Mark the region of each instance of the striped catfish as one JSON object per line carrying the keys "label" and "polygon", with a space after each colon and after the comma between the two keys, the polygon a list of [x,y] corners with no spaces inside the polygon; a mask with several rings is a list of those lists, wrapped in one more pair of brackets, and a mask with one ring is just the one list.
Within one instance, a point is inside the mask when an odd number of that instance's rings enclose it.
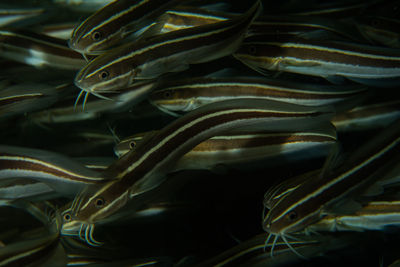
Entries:
{"label": "striped catfish", "polygon": [[181,2],[180,0],[121,0],[117,1],[113,1],[96,12],[75,28],[69,41],[69,46],[73,49],[84,54],[99,54],[108,48],[118,43],[127,35],[137,31],[151,23],[153,21],[167,9]]}
{"label": "striped catfish", "polygon": [[[263,227],[269,234],[269,238],[275,235],[274,242],[281,236],[284,241],[288,235],[302,230],[309,225],[319,220],[324,216],[325,212],[335,209],[340,203],[359,191],[361,191],[378,180],[381,176],[382,171],[393,166],[393,164],[398,162],[400,154],[400,123],[397,121],[363,145],[356,151],[341,160],[338,159],[330,161],[335,163],[328,164],[320,176],[313,179],[309,179],[281,199],[270,209],[263,222]],[[343,162],[341,165],[337,162]]]}
{"label": "striped catfish", "polygon": [[157,20],[156,24],[162,24],[159,30],[162,33],[198,26],[219,22],[224,21],[230,19],[234,17],[231,13],[215,12],[200,8],[186,7],[178,7],[171,10],[169,10],[164,14]]}
{"label": "striped catfish", "polygon": [[16,31],[0,30],[0,48],[1,52],[0,56],[7,59],[30,65],[37,67],[49,67],[68,70],[77,70],[83,67],[86,63],[82,55],[67,47],[65,40],[60,39],[36,33],[20,30]]}
{"label": "striped catfish", "polygon": [[216,23],[180,30],[158,35],[152,38],[119,47],[94,59],[78,73],[75,79],[75,85],[83,90],[94,94],[98,94],[106,92],[112,92],[129,85],[141,79],[154,79],[168,72],[178,72],[187,69],[189,64],[202,63],[210,61],[230,54],[237,49],[241,42],[248,27],[261,10],[261,5],[258,0],[245,14],[234,19]]}
{"label": "striped catfish", "polygon": [[106,178],[102,177],[101,173],[86,168],[81,164],[65,156],[55,153],[42,150],[0,145],[0,179],[19,178],[28,178],[37,180],[45,183],[59,193],[66,195],[70,195],[77,192],[87,185],[99,184],[106,181]]}
{"label": "striped catfish", "polygon": [[279,71],[284,71],[322,77],[330,79],[337,77],[345,77],[360,82],[368,84],[385,85],[386,79],[400,78],[400,50],[355,44],[346,42],[325,41],[304,39],[288,36],[257,35],[246,38],[241,46],[234,54],[236,58],[255,70],[265,74],[266,70]]}
{"label": "striped catfish", "polygon": [[47,84],[37,83],[22,83],[17,85],[9,86],[0,90],[0,119],[10,117],[15,115],[22,114],[40,109],[43,109],[51,105],[64,96],[67,89],[70,85],[68,84],[63,84],[56,86],[51,86]]}
{"label": "striped catfish", "polygon": [[[147,141],[142,143],[135,149],[118,160],[104,172],[116,179],[94,191],[93,187],[81,193],[75,200],[76,205],[67,216],[69,220],[64,224],[63,229],[76,229],[80,231],[93,232],[94,223],[106,218],[120,209],[131,199],[156,187],[165,180],[163,176],[175,161],[199,143],[211,137],[230,131],[238,131],[242,128],[251,129],[260,129],[272,131],[284,131],[312,127],[326,121],[332,114],[329,108],[321,107],[315,108],[264,100],[246,99],[236,99],[213,103],[198,109],[179,118],[161,130]],[[91,240],[86,240],[91,243],[96,243]]]}
{"label": "striped catfish", "polygon": [[[272,159],[283,157],[298,157],[303,154],[310,158],[328,154],[330,146],[336,142],[336,134],[334,128],[327,126],[311,131],[276,133],[254,131],[250,131],[239,134],[230,134],[223,136],[216,136],[202,142],[196,146],[176,162],[172,172],[180,170],[191,169],[205,169],[212,170],[218,166],[223,166],[228,165],[237,168],[251,162],[254,169],[253,163],[260,162],[264,169],[267,162],[277,163]],[[133,149],[140,143],[140,139],[147,137],[143,135],[136,135],[122,140],[114,149],[117,155],[121,156]],[[154,132],[149,134],[155,134]]]}
{"label": "striped catfish", "polygon": [[383,230],[388,227],[400,227],[400,200],[381,200],[371,201],[366,204],[359,210],[351,214],[328,214],[319,221],[306,227],[304,230],[305,232],[326,231],[355,231],[378,230]]}
{"label": "striped catfish", "polygon": [[[59,193],[59,192],[63,190],[56,189],[52,186],[47,185],[45,180],[40,178],[33,180],[36,177],[32,176],[33,177],[21,178],[12,178],[0,179],[0,199],[14,199],[27,198],[36,200],[39,199],[48,199],[64,195]],[[113,160],[112,158],[74,158],[75,161],[83,164],[87,168],[95,171],[100,172],[107,168],[111,164]],[[73,191],[79,192],[78,185]],[[99,182],[101,181],[99,178]]]}
{"label": "striped catfish", "polygon": [[203,105],[214,102],[237,98],[248,98],[267,99],[280,101],[302,105],[313,106],[332,104],[340,102],[348,98],[359,96],[367,89],[360,86],[335,86],[289,82],[284,80],[252,77],[242,77],[218,78],[198,78],[186,79],[164,83],[159,86],[161,90],[154,91],[149,98],[150,102],[161,110],[173,115],[191,111]]}
{"label": "striped catfish", "polygon": [[[77,105],[80,99],[83,95],[84,91],[79,94],[74,103],[75,96],[58,102],[50,108],[30,114],[29,117],[36,122],[41,123],[59,123],[70,122],[94,119],[105,113],[112,113],[126,111],[133,108],[132,106],[143,100],[153,89],[155,85],[153,82],[140,82],[134,84],[127,88],[124,88],[124,91],[108,95],[108,100],[106,99],[96,98],[88,99],[88,93],[83,98],[82,105]],[[154,116],[154,108],[149,110],[152,105],[136,107],[139,110],[144,110],[149,112],[138,113],[138,116],[148,117],[149,116]]]}

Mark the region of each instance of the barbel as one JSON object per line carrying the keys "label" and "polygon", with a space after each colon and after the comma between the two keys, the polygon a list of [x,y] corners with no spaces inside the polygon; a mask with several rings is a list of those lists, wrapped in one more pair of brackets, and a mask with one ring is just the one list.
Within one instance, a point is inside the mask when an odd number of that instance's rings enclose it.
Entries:
{"label": "barbel", "polygon": [[168,125],[147,141],[140,144],[136,150],[130,152],[110,166],[106,172],[116,179],[94,191],[90,188],[77,196],[77,204],[68,217],[69,221],[64,223],[64,228],[75,228],[82,225],[92,226],[96,222],[116,212],[127,203],[129,199],[155,188],[164,180],[163,176],[172,163],[199,143],[213,136],[229,131],[238,131],[242,128],[251,129],[262,129],[272,131],[284,131],[309,128],[326,121],[333,114],[328,107],[310,107],[264,100],[246,99],[237,99],[210,104],[187,114]]}
{"label": "barbel", "polygon": [[147,79],[154,79],[168,72],[178,72],[188,68],[189,64],[202,63],[216,59],[233,53],[240,44],[248,27],[261,10],[261,5],[258,0],[245,14],[234,19],[206,25],[184,29],[163,34],[157,35],[152,38],[119,47],[94,59],[78,73],[75,79],[75,85],[85,91],[99,96],[105,92],[111,92],[130,85],[138,80]]}
{"label": "barbel", "polygon": [[323,212],[333,208],[335,204],[339,203],[358,191],[361,191],[381,178],[382,170],[389,168],[398,160],[400,145],[400,123],[393,123],[378,135],[374,137],[366,144],[343,160],[343,164],[336,166],[340,160],[332,160],[331,166],[325,168],[321,175],[313,179],[309,179],[276,203],[270,210],[264,219],[263,224],[264,229],[272,236],[275,236],[275,241],[279,236],[286,240],[286,236],[302,230],[309,225],[317,221],[323,216]]}

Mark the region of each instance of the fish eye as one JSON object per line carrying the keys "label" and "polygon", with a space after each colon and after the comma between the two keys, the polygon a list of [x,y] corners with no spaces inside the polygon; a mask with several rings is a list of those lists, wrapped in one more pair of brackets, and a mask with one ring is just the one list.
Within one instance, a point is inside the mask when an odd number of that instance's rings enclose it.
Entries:
{"label": "fish eye", "polygon": [[255,46],[253,45],[252,45],[248,47],[248,52],[253,55],[256,54],[257,51]]}
{"label": "fish eye", "polygon": [[167,91],[165,91],[163,95],[164,95],[164,98],[169,98],[173,95],[172,94],[169,90]]}
{"label": "fish eye", "polygon": [[69,222],[67,221],[71,221],[71,219],[72,219],[70,214],[68,213],[66,213],[66,215],[65,213],[63,217],[64,221]]}
{"label": "fish eye", "polygon": [[93,40],[96,41],[100,40],[101,36],[100,32],[96,31],[97,32],[93,32],[92,37]]}
{"label": "fish eye", "polygon": [[134,149],[136,145],[136,142],[133,141],[129,143],[129,145],[130,149]]}
{"label": "fish eye", "polygon": [[98,197],[95,201],[95,205],[98,209],[99,208],[103,207],[105,203],[104,199],[99,197],[99,199]]}
{"label": "fish eye", "polygon": [[287,216],[289,220],[293,221],[294,220],[297,218],[297,213],[295,211],[291,211]]}
{"label": "fish eye", "polygon": [[107,71],[102,71],[99,75],[99,77],[103,80],[108,78],[109,76],[109,72]]}

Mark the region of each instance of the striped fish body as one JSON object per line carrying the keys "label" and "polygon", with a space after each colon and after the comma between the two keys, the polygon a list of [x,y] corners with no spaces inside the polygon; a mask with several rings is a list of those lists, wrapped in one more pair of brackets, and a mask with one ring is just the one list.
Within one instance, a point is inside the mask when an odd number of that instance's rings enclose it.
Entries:
{"label": "striped fish body", "polygon": [[314,84],[305,84],[289,82],[284,80],[250,77],[234,77],[230,78],[197,78],[171,82],[159,85],[160,89],[152,93],[149,98],[151,103],[163,111],[174,114],[179,114],[193,110],[201,106],[214,102],[232,99],[239,97],[244,98],[266,99],[279,101],[302,105],[312,106],[325,105],[339,103],[348,98],[360,95],[365,91],[365,88],[358,86],[330,86]]}
{"label": "striped fish body", "polygon": [[283,235],[303,230],[308,225],[317,221],[321,218],[323,212],[358,191],[373,183],[381,177],[379,172],[389,167],[398,159],[400,148],[400,124],[395,122],[379,135],[373,138],[371,141],[349,156],[345,163],[331,171],[327,171],[317,178],[308,180],[285,197],[276,203],[269,212],[265,218],[263,224],[265,230],[274,235]]}
{"label": "striped fish body", "polygon": [[45,183],[56,191],[62,194],[67,195],[73,194],[89,184],[99,184],[105,181],[103,177],[98,173],[89,169],[67,157],[63,156],[59,154],[41,150],[7,146],[0,146],[0,179],[21,178],[25,178],[34,179]]}
{"label": "striped fish body", "polygon": [[352,214],[342,215],[332,215],[328,214],[319,221],[305,228],[305,232],[320,231],[361,231],[372,230],[381,231],[388,227],[400,227],[400,202],[396,200],[389,200],[385,201],[381,200],[382,201],[372,201],[368,203],[359,210]]}
{"label": "striped fish body", "polygon": [[[203,169],[212,170],[217,166],[230,166],[236,168],[245,167],[245,163],[252,163],[252,168],[254,168],[253,164],[260,161],[265,169],[265,162],[272,160],[275,164],[274,158],[286,157],[293,158],[297,156],[307,154],[307,157],[316,157],[319,155],[327,154],[331,145],[335,143],[336,139],[335,132],[330,126],[326,130],[320,131],[291,132],[285,133],[273,133],[251,132],[233,135],[219,136],[213,137],[202,142],[196,146],[177,161],[172,171],[192,169]],[[121,141],[113,150],[120,156],[128,152],[140,143],[138,135]]]}
{"label": "striped fish body", "polygon": [[179,0],[130,0],[121,0],[117,1],[113,1],[96,12],[75,28],[68,45],[73,49],[84,54],[99,54],[108,48],[118,43],[128,34],[136,31],[149,24],[160,15],[168,8],[180,2]]}
{"label": "striped fish body", "polygon": [[339,76],[359,81],[365,80],[366,84],[370,80],[379,84],[380,79],[400,78],[400,51],[393,49],[385,49],[369,46],[363,46],[349,43],[328,41],[309,40],[290,37],[254,36],[246,39],[238,51],[233,55],[239,60],[258,71],[262,73],[266,70],[279,71],[284,71],[327,78]]}
{"label": "striped fish body", "polygon": [[115,49],[93,60],[76,75],[75,82],[76,86],[86,91],[96,93],[115,91],[136,81],[142,79],[154,79],[168,72],[177,72],[188,68],[189,64],[201,63],[213,60],[233,53],[240,44],[248,27],[260,10],[261,6],[258,1],[251,9],[241,16],[236,19],[181,30],[159,35],[152,38],[123,46]]}
{"label": "striped fish body", "polygon": [[0,30],[0,56],[7,59],[30,65],[37,67],[49,67],[68,70],[77,70],[81,68],[85,65],[85,61],[82,55],[68,48],[64,40],[44,35],[34,33],[18,31],[12,31]]}
{"label": "striped fish body", "polygon": [[[148,94],[153,90],[154,83],[150,82],[140,82],[124,89],[124,91],[109,95],[109,99],[89,98],[87,102],[85,102],[85,110],[82,105],[76,106],[75,107],[73,98],[67,98],[63,101],[58,102],[50,108],[30,114],[31,119],[39,123],[58,123],[73,122],[94,119],[105,113],[114,113],[126,111],[139,102]],[[149,110],[149,106],[137,106],[138,111],[147,111],[142,114],[138,114],[138,117],[155,116],[153,108]]]}
{"label": "striped fish body", "polygon": [[183,116],[164,128],[147,141],[140,144],[135,150],[128,153],[113,164],[106,172],[117,180],[104,186],[94,193],[83,192],[78,196],[80,205],[71,213],[74,219],[71,224],[77,221],[93,223],[107,217],[126,204],[128,199],[148,191],[159,185],[164,179],[164,175],[175,161],[202,141],[219,134],[234,130],[246,129],[260,129],[272,131],[281,131],[307,127],[313,127],[331,116],[329,109],[323,108],[313,108],[271,101],[248,99],[239,99],[213,103]]}
{"label": "striped fish body", "polygon": [[61,85],[57,86],[51,86],[46,84],[32,83],[25,83],[11,86],[0,91],[0,119],[4,118],[8,118],[12,116],[45,108],[55,103],[59,99],[64,96],[67,88],[68,84]]}
{"label": "striped fish body", "polygon": [[177,30],[198,26],[214,23],[220,22],[234,17],[235,16],[229,13],[215,12],[209,11],[205,9],[188,7],[179,7],[169,10],[158,19],[156,24],[162,23],[162,27],[160,27],[160,33],[164,33]]}

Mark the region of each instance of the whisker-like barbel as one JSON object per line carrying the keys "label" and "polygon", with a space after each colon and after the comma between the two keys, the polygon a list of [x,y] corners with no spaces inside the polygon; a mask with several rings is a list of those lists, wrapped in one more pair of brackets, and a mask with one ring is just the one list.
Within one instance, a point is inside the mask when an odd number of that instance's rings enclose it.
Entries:
{"label": "whisker-like barbel", "polygon": [[164,179],[164,175],[173,162],[199,143],[204,140],[227,131],[240,131],[244,127],[248,129],[262,129],[272,131],[286,131],[292,129],[297,129],[313,127],[323,122],[333,114],[328,107],[308,107],[272,101],[248,99],[237,99],[213,103],[198,109],[178,119],[160,131],[146,142],[141,143],[136,150],[130,152],[110,166],[106,173],[117,179],[94,191],[90,190],[82,192],[84,200],[80,208],[70,213],[73,218],[72,222],[81,221],[88,223],[94,223],[109,216],[117,211],[126,204],[129,199],[146,192],[158,186]]}

